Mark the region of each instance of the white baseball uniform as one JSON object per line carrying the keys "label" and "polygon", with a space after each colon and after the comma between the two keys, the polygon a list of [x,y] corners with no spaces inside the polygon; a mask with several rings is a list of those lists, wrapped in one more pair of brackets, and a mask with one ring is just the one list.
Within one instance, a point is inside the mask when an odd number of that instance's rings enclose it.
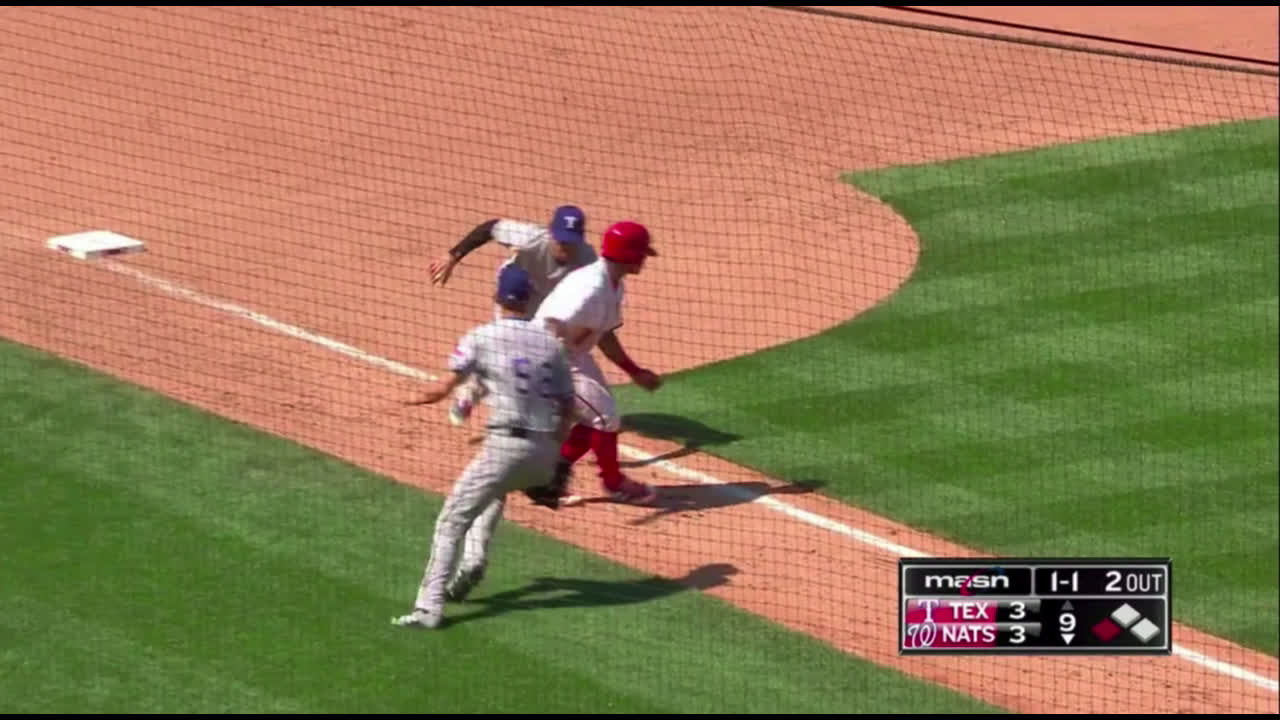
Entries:
{"label": "white baseball uniform", "polygon": [[603,335],[622,326],[621,309],[623,290],[621,281],[615,285],[609,276],[604,259],[598,259],[591,264],[573,271],[554,287],[534,315],[533,322],[544,325],[547,318],[554,318],[568,326],[567,335],[571,338],[585,328],[591,330],[584,340],[568,349],[576,398],[575,409],[580,423],[605,432],[619,432],[621,425],[614,398],[600,368],[591,353]]}

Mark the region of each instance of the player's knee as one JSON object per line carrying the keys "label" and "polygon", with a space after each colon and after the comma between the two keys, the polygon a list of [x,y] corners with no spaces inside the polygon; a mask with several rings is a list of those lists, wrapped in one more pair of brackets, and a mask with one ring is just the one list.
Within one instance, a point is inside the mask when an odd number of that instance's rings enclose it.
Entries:
{"label": "player's knee", "polygon": [[616,412],[608,411],[602,412],[598,407],[582,407],[577,414],[579,423],[595,430],[617,433],[621,428],[621,421]]}
{"label": "player's knee", "polygon": [[449,532],[460,532],[465,533],[481,514],[483,507],[468,499],[448,497],[436,521],[437,527]]}
{"label": "player's knee", "polygon": [[601,421],[601,430],[605,432],[618,433],[621,428],[621,419],[617,410],[616,404],[612,395],[606,393],[599,400],[597,404],[600,411]]}
{"label": "player's knee", "polygon": [[440,520],[437,525],[437,533],[453,538],[463,539],[474,524],[475,518],[471,517],[465,517],[458,514],[453,514]]}

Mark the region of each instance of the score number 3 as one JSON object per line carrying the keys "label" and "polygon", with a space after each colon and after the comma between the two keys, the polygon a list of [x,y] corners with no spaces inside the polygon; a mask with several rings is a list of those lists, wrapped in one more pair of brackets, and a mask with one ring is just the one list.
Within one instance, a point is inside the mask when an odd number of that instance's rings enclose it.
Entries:
{"label": "score number 3", "polygon": [[[1012,620],[1020,620],[1026,617],[1025,603],[1018,601],[1011,602],[1012,611],[1010,616]],[[1024,642],[1026,629],[1021,625],[1016,625],[1012,628],[1014,635],[1010,642],[1016,644],[1020,644]]]}
{"label": "score number 3", "polygon": [[[516,379],[516,392],[522,395],[529,394],[533,376],[531,371],[532,363],[528,358],[520,357],[514,360],[514,372]],[[540,366],[541,372],[539,376],[539,395],[544,398],[550,398],[554,397],[552,390],[552,365],[548,362],[543,362]]]}

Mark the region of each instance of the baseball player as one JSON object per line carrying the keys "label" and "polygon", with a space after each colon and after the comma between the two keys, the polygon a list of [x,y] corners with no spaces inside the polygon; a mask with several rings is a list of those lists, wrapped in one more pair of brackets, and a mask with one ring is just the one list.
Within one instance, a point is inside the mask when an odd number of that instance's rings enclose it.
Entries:
{"label": "baseball player", "polygon": [[[531,279],[532,291],[528,307],[529,313],[535,312],[549,292],[572,270],[588,265],[597,259],[595,251],[585,240],[585,215],[581,209],[570,204],[555,208],[548,226],[510,219],[491,219],[478,225],[443,257],[431,264],[432,284],[445,285],[454,268],[466,255],[492,240],[512,251],[502,267],[513,264],[525,270]],[[462,387],[450,407],[449,418],[454,425],[462,425],[469,418],[474,406],[487,391],[477,378]]]}
{"label": "baseball player", "polygon": [[501,317],[466,333],[448,359],[451,375],[436,382],[416,404],[432,404],[444,398],[469,377],[482,377],[490,389],[485,400],[491,411],[482,448],[465,469],[445,501],[436,522],[430,555],[412,613],[392,620],[395,625],[434,628],[442,626],[445,599],[460,600],[482,579],[486,567],[488,546],[504,509],[506,493],[545,485],[552,479],[561,446],[573,421],[573,386],[568,355],[562,343],[552,334],[530,322],[527,305],[534,290],[528,274],[516,265],[509,265],[500,270],[496,297]]}
{"label": "baseball player", "polygon": [[646,504],[656,499],[656,492],[647,485],[627,479],[620,470],[617,454],[618,434],[621,423],[613,396],[591,352],[596,347],[643,388],[654,392],[661,384],[661,377],[633,362],[623,348],[615,332],[622,325],[621,310],[624,276],[640,273],[647,258],[656,255],[648,230],[638,222],[624,221],[612,225],[604,232],[599,259],[590,265],[572,272],[554,288],[534,315],[534,322],[545,326],[566,344],[573,368],[576,422],[561,449],[561,455],[552,484],[525,492],[537,503],[554,509],[561,505],[572,465],[590,449],[595,453],[603,486],[611,498],[619,502]]}

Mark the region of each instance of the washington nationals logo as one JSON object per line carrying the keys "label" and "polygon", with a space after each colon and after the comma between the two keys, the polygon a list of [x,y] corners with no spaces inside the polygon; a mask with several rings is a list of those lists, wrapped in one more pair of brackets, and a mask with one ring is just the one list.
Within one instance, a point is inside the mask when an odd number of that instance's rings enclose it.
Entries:
{"label": "washington nationals logo", "polygon": [[929,621],[921,623],[913,623],[907,627],[906,646],[910,648],[927,648],[932,646],[936,639],[938,634],[938,629],[936,623]]}

